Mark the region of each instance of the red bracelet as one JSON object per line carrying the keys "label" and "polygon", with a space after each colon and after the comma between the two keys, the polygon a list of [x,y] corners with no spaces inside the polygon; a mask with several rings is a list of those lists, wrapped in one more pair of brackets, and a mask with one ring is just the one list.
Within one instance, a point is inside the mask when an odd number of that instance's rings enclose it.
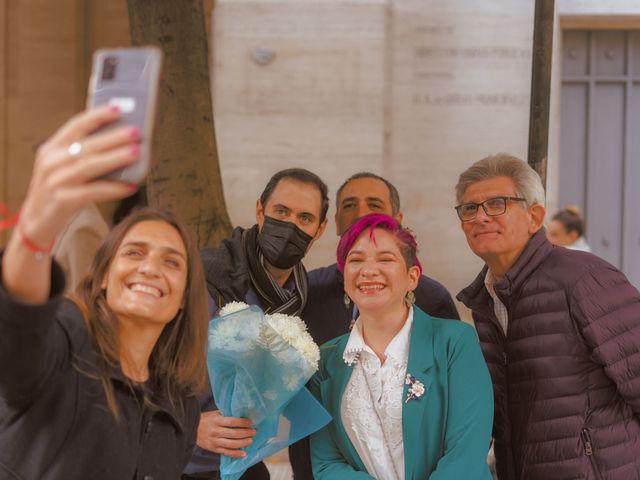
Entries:
{"label": "red bracelet", "polygon": [[24,232],[20,223],[17,223],[17,229],[19,234],[22,242],[27,248],[35,254],[36,260],[40,261],[47,257],[51,252],[55,243],[55,238],[47,247],[43,248],[38,245],[29,238]]}
{"label": "red bracelet", "polygon": [[16,225],[19,217],[19,211],[13,215],[8,208],[4,203],[0,202],[0,214],[3,218],[0,222],[0,230],[8,229]]}

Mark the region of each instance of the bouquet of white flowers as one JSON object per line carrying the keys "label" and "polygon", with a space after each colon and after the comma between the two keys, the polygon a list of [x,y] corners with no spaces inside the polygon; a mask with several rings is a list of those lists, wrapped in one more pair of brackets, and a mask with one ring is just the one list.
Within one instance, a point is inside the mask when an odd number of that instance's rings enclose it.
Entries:
{"label": "bouquet of white flowers", "polygon": [[224,480],[236,480],[252,465],[323,427],[331,420],[330,415],[303,386],[317,369],[320,355],[319,349],[310,336],[303,321],[298,317],[281,314],[264,315],[258,307],[239,302],[231,302],[219,311],[219,316],[213,319],[209,325],[207,364],[215,402],[223,415],[251,419],[257,432],[251,445],[245,448],[247,456],[241,459],[221,456],[221,475]]}

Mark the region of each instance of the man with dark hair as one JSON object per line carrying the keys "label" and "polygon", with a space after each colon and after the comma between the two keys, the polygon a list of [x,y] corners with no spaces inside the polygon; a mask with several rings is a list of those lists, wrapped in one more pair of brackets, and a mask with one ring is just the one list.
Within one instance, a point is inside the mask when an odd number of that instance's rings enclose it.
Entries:
{"label": "man with dark hair", "polygon": [[[367,203],[372,204],[378,201],[384,203],[384,195],[376,197],[374,193],[376,191],[381,192],[380,188],[375,188],[375,185],[382,187],[379,183],[383,183],[386,187],[388,191],[388,203],[391,209],[390,215],[395,216],[399,214],[400,210],[400,200],[399,193],[395,186],[383,177],[370,172],[359,172],[349,177],[339,188],[336,194],[336,211],[338,212],[342,203],[347,204],[351,201],[357,201],[361,198],[357,196],[342,195],[343,190],[349,185],[353,189],[353,181],[360,179],[371,179],[375,181],[365,182],[365,186],[374,186]],[[337,229],[343,231],[347,228],[339,227]]]}
{"label": "man with dark hair", "polygon": [[[309,298],[302,316],[318,345],[349,331],[350,325],[357,317],[357,312],[350,300],[344,296],[343,279],[335,264],[314,270],[309,273]],[[335,220],[336,233],[339,237],[359,218],[370,213],[384,213],[392,216],[401,223],[403,218],[398,191],[389,181],[375,174],[367,172],[360,172],[349,177],[337,191]],[[443,285],[429,277],[422,275],[415,291],[416,305],[429,314],[436,317],[459,319],[459,315],[450,294]]]}
{"label": "man with dark hair", "polygon": [[[302,316],[313,338],[319,345],[331,339],[348,332],[358,315],[357,310],[349,298],[345,296],[343,277],[335,264],[314,270],[309,273],[309,297]],[[335,220],[337,236],[341,236],[358,218],[370,213],[383,213],[392,216],[401,223],[403,218],[398,191],[388,180],[369,172],[360,172],[349,177],[337,191]],[[459,319],[459,315],[450,294],[443,285],[431,278],[422,275],[414,292],[416,305],[431,316],[452,319]],[[309,480],[313,478],[311,471],[308,438],[290,447],[290,456],[295,480]]]}
{"label": "man with dark hair", "polygon": [[[248,229],[236,228],[230,238],[223,241],[218,247],[201,251],[208,290],[216,309],[232,301],[239,301],[260,306],[266,312],[300,315],[307,301],[308,291],[307,273],[301,261],[313,244],[322,234],[326,226],[326,215],[328,207],[327,187],[318,176],[304,169],[294,168],[278,172],[271,178],[256,205],[256,225]],[[201,419],[198,431],[196,450],[183,478],[219,479],[219,456],[244,457],[242,448],[250,444],[255,433],[250,421],[245,419],[221,416],[210,393],[201,398]],[[246,471],[242,479],[258,479],[269,478],[269,474],[262,462]]]}
{"label": "man with dark hair", "polygon": [[287,179],[299,182],[305,184],[314,185],[320,193],[321,199],[321,203],[319,219],[320,224],[324,223],[329,206],[328,189],[325,183],[315,174],[305,169],[299,168],[291,168],[282,170],[273,175],[265,187],[260,197],[259,201],[261,205],[266,205],[268,201],[271,197],[274,191],[282,179]]}

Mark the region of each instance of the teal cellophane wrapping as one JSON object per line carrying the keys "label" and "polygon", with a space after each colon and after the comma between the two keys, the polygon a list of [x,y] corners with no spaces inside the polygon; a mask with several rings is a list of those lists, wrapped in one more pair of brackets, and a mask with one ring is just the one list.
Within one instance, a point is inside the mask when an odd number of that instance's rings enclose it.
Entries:
{"label": "teal cellophane wrapping", "polygon": [[256,305],[212,319],[209,326],[207,365],[215,401],[223,416],[251,419],[257,432],[251,445],[243,449],[248,455],[244,458],[238,459],[222,455],[220,468],[222,480],[236,480],[251,466],[318,430],[331,421],[331,416],[304,386],[316,369],[270,326],[263,313]]}

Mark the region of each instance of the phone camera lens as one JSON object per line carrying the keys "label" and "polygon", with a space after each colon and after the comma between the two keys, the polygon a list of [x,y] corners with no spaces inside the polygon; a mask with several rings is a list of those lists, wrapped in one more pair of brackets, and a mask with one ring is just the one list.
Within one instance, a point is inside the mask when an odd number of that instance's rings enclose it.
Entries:
{"label": "phone camera lens", "polygon": [[102,73],[102,80],[114,80],[115,76],[117,64],[117,57],[109,56],[104,59]]}

